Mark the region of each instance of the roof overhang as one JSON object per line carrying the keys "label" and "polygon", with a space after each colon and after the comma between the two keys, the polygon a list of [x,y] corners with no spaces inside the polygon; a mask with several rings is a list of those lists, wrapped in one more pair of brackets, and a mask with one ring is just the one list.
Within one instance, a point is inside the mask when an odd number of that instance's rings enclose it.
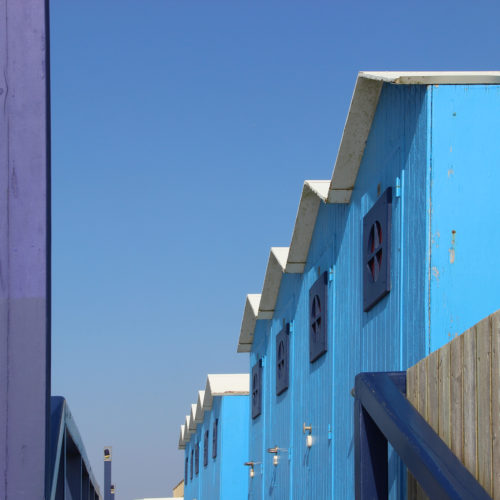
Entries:
{"label": "roof overhang", "polygon": [[198,391],[197,404],[192,404],[190,413],[186,415],[184,424],[180,426],[180,434],[178,446],[179,449],[185,449],[196,429],[198,424],[203,422],[204,412],[211,409],[214,397],[221,396],[249,395],[250,379],[248,372],[247,374],[209,374],[207,377],[205,391]]}
{"label": "roof overhang", "polygon": [[246,299],[242,321],[239,338],[237,352],[250,352],[253,341],[253,337],[256,324],[261,296],[260,294],[248,294]]}
{"label": "roof overhang", "polygon": [[186,445],[185,441],[184,440],[184,429],[185,425],[181,425],[180,428],[180,434],[178,444],[178,449],[185,449]]}
{"label": "roof overhang", "polygon": [[189,430],[194,432],[195,430],[196,432],[197,424],[197,423],[195,419],[196,409],[197,405],[195,404],[191,404],[191,408],[189,426]]}
{"label": "roof overhang", "polygon": [[273,316],[279,290],[283,273],[284,273],[289,251],[289,247],[272,247],[270,253],[269,258],[260,299],[257,319],[271,319]]}
{"label": "roof overhang", "polygon": [[202,423],[204,414],[203,405],[205,391],[198,391],[198,398],[196,407],[195,418],[196,423]]}
{"label": "roof overhang", "polygon": [[303,273],[306,264],[320,203],[341,204],[348,204],[351,198],[381,92],[384,83],[403,85],[455,85],[500,84],[500,71],[464,72],[391,72],[362,72],[358,74],[331,179],[327,180],[305,181],[302,192],[291,241],[290,248],[277,247],[271,248],[262,294],[247,295],[238,344],[237,352],[250,352],[253,342],[256,320],[272,319],[283,273]]}
{"label": "roof overhang", "polygon": [[400,85],[462,85],[485,84],[500,84],[500,71],[487,71],[485,72],[360,72],[358,75],[336,160],[330,184],[328,203],[349,203],[362,159],[383,84],[388,83]]}
{"label": "roof overhang", "polygon": [[213,404],[213,398],[217,396],[249,395],[250,378],[249,374],[208,374],[205,390],[203,407],[205,411],[210,410]]}

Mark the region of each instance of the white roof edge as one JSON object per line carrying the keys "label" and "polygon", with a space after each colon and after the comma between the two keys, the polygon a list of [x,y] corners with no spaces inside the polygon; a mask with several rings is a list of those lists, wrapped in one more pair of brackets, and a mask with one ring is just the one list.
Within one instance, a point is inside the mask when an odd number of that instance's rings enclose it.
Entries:
{"label": "white roof edge", "polygon": [[410,84],[431,85],[437,84],[448,85],[488,84],[500,83],[500,71],[381,71],[363,71],[358,74],[363,78],[377,80],[390,83],[406,85]]}
{"label": "white roof edge", "polygon": [[289,251],[289,247],[272,247],[270,252],[264,280],[263,288],[261,294],[257,319],[272,319],[281,283],[282,276],[285,270],[287,260]]}
{"label": "white roof edge", "polygon": [[[250,387],[250,377],[248,373],[245,374],[208,374],[204,391],[198,391],[198,397],[197,404],[192,404],[190,413],[185,418],[185,422],[180,427],[179,449],[185,449],[186,444],[190,441],[191,437],[195,432],[198,424],[202,422],[204,412],[211,409],[213,401],[213,397],[220,396],[248,395]],[[201,413],[201,420],[198,420]]]}
{"label": "white roof edge", "polygon": [[205,411],[210,410],[212,407],[214,397],[219,396],[249,395],[250,379],[248,372],[247,374],[208,374],[205,390],[204,407]]}
{"label": "white roof edge", "polygon": [[354,91],[333,171],[328,198],[328,203],[349,203],[351,195],[355,182],[379,99],[381,89],[384,82],[403,85],[445,85],[500,84],[500,71],[423,71],[417,72],[385,71],[381,72],[367,71],[358,74]]}
{"label": "white roof edge", "polygon": [[246,298],[239,338],[237,352],[250,352],[258,313],[261,296],[260,294],[248,294]]}
{"label": "white roof edge", "polygon": [[195,431],[197,427],[197,423],[195,419],[196,415],[196,404],[191,404],[190,419],[190,421],[189,430],[194,431]]}
{"label": "white roof edge", "polygon": [[304,184],[300,200],[286,264],[285,268],[285,272],[290,273],[302,273],[305,265],[314,228],[314,223],[316,219],[320,203],[327,201],[329,191],[330,181],[326,180],[307,180]]}
{"label": "white roof edge", "polygon": [[195,421],[200,424],[203,420],[204,415],[203,404],[205,391],[198,391],[198,396],[195,415]]}
{"label": "white roof edge", "polygon": [[180,434],[178,444],[178,449],[185,449],[185,446],[186,444],[184,440],[184,429],[185,425],[183,423],[180,427]]}

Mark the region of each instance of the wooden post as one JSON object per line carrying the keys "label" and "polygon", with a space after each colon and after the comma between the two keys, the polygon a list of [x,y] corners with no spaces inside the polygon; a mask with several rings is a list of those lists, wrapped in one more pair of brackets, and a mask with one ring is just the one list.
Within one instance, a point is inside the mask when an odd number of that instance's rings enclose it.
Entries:
{"label": "wooden post", "polygon": [[50,164],[48,12],[48,0],[0,0],[0,478],[0,498],[8,500],[36,500],[45,498],[49,480],[46,468],[48,448],[48,419],[50,387]]}

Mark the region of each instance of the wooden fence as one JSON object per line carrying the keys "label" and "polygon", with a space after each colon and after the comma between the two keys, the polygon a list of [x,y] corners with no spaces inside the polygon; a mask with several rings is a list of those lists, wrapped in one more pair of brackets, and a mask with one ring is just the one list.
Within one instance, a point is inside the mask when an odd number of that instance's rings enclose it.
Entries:
{"label": "wooden fence", "polygon": [[[407,395],[408,399],[492,497],[500,500],[500,309],[421,361],[407,371]],[[408,482],[408,499],[423,499],[427,498],[423,491],[414,478],[409,473]]]}

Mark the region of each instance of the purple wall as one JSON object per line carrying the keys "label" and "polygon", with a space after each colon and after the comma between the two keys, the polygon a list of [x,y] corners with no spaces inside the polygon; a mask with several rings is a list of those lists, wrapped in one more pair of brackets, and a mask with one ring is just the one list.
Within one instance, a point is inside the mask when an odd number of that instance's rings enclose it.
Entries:
{"label": "purple wall", "polygon": [[48,8],[45,0],[0,0],[0,352],[0,498],[8,500],[34,500],[44,498],[47,481],[45,467],[48,444],[48,398],[50,391],[50,176],[48,37]]}

